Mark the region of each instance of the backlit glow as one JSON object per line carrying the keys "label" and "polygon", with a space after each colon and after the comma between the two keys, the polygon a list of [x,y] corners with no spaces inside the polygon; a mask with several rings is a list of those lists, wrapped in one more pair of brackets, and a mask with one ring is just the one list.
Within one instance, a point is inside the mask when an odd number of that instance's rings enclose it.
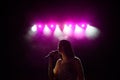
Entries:
{"label": "backlit glow", "polygon": [[50,26],[53,27],[53,25]]}
{"label": "backlit glow", "polygon": [[68,36],[70,36],[72,34],[72,30],[71,25],[67,26],[68,25],[65,25],[63,31],[64,34]]}
{"label": "backlit glow", "polygon": [[59,29],[59,25],[56,25],[56,30],[55,28],[54,35],[55,37],[59,37],[62,36],[62,32],[60,28]]}
{"label": "backlit glow", "polygon": [[51,34],[51,30],[49,29],[47,25],[46,24],[43,31],[45,35],[50,35]]}
{"label": "backlit glow", "polygon": [[29,35],[33,36],[38,35],[36,36],[44,34],[44,36],[48,36],[52,35],[58,39],[60,40],[63,39],[71,39],[69,38],[83,39],[83,37],[89,38],[90,39],[94,39],[98,37],[100,33],[100,30],[97,28],[88,24],[83,23],[85,24],[75,24],[75,26],[72,22],[72,24],[67,24],[61,25],[63,24],[57,25],[59,24],[53,24],[53,23],[49,25],[45,24],[46,25],[42,24],[43,25],[39,24],[38,25],[36,24],[34,25],[30,28]]}
{"label": "backlit glow", "polygon": [[31,29],[34,33],[35,32],[37,31],[37,25],[33,25]]}
{"label": "backlit glow", "polygon": [[85,24],[80,25],[83,27],[85,27]]}
{"label": "backlit glow", "polygon": [[77,25],[76,25],[75,29],[75,33],[78,34],[79,34],[84,30],[82,28]]}
{"label": "backlit glow", "polygon": [[76,24],[75,28],[74,35],[76,38],[82,38],[83,36],[83,29],[79,26]]}
{"label": "backlit glow", "polygon": [[38,25],[39,28],[41,28],[41,25]]}
{"label": "backlit glow", "polygon": [[99,35],[100,31],[96,28],[92,26],[89,25],[88,24],[85,32],[87,37],[91,39],[93,39],[97,37]]}

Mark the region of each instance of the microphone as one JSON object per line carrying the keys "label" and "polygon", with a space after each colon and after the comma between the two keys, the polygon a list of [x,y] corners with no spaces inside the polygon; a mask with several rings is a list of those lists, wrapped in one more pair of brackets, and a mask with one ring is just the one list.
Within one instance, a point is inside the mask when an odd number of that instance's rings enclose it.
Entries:
{"label": "microphone", "polygon": [[51,56],[53,56],[59,53],[59,51],[58,50],[54,50],[50,52],[49,53],[49,54],[44,57],[47,58]]}

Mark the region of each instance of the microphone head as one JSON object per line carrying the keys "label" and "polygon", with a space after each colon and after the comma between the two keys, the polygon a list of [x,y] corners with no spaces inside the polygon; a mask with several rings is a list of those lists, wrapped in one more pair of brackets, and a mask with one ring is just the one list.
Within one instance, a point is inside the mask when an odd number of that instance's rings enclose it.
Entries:
{"label": "microphone head", "polygon": [[49,54],[45,56],[46,58],[50,56],[53,56],[59,53],[59,51],[58,50],[54,50],[50,52],[49,53]]}

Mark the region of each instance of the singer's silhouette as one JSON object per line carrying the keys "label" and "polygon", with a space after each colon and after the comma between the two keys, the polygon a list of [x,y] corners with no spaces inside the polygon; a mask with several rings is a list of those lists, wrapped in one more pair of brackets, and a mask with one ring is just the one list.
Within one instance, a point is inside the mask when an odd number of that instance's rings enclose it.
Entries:
{"label": "singer's silhouette", "polygon": [[[49,77],[50,80],[85,80],[84,77],[83,69],[82,64],[79,58],[75,56],[75,55],[74,53],[70,42],[66,40],[62,40],[59,42],[58,51],[54,51],[50,54],[49,59],[48,73]],[[62,56],[56,61],[55,67],[53,64],[54,56],[55,56],[57,52]]]}

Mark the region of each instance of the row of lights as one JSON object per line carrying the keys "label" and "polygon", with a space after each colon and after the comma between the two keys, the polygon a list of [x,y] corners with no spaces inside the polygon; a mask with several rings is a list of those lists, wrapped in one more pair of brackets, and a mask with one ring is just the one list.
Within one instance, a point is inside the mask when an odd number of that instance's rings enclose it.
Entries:
{"label": "row of lights", "polygon": [[[39,32],[40,30],[47,36],[51,35],[52,32],[54,36],[58,38],[68,38],[70,36],[80,38],[84,36],[86,36],[90,38],[92,38],[98,36],[99,32],[100,31],[96,28],[88,24],[84,24],[78,25],[80,24],[71,25],[73,24],[67,24],[69,25],[66,24],[63,26],[59,26],[58,24],[54,25],[52,24],[48,26],[49,25],[38,25],[36,24],[31,27],[31,31],[35,33],[35,32]],[[61,29],[63,27],[62,31]]]}
{"label": "row of lights", "polygon": [[[31,29],[33,32],[37,31],[37,26],[40,28],[42,28],[42,25],[33,25]],[[58,23],[57,25],[50,24],[52,25],[49,26],[52,28],[59,27]],[[69,24],[70,25],[65,24],[64,27],[71,27],[69,28],[74,27],[73,25]],[[78,26],[84,28],[85,26],[85,24],[80,25],[77,24],[74,26]],[[48,25],[44,25],[43,27],[49,27]],[[87,23],[87,25],[88,25],[88,24]]]}

